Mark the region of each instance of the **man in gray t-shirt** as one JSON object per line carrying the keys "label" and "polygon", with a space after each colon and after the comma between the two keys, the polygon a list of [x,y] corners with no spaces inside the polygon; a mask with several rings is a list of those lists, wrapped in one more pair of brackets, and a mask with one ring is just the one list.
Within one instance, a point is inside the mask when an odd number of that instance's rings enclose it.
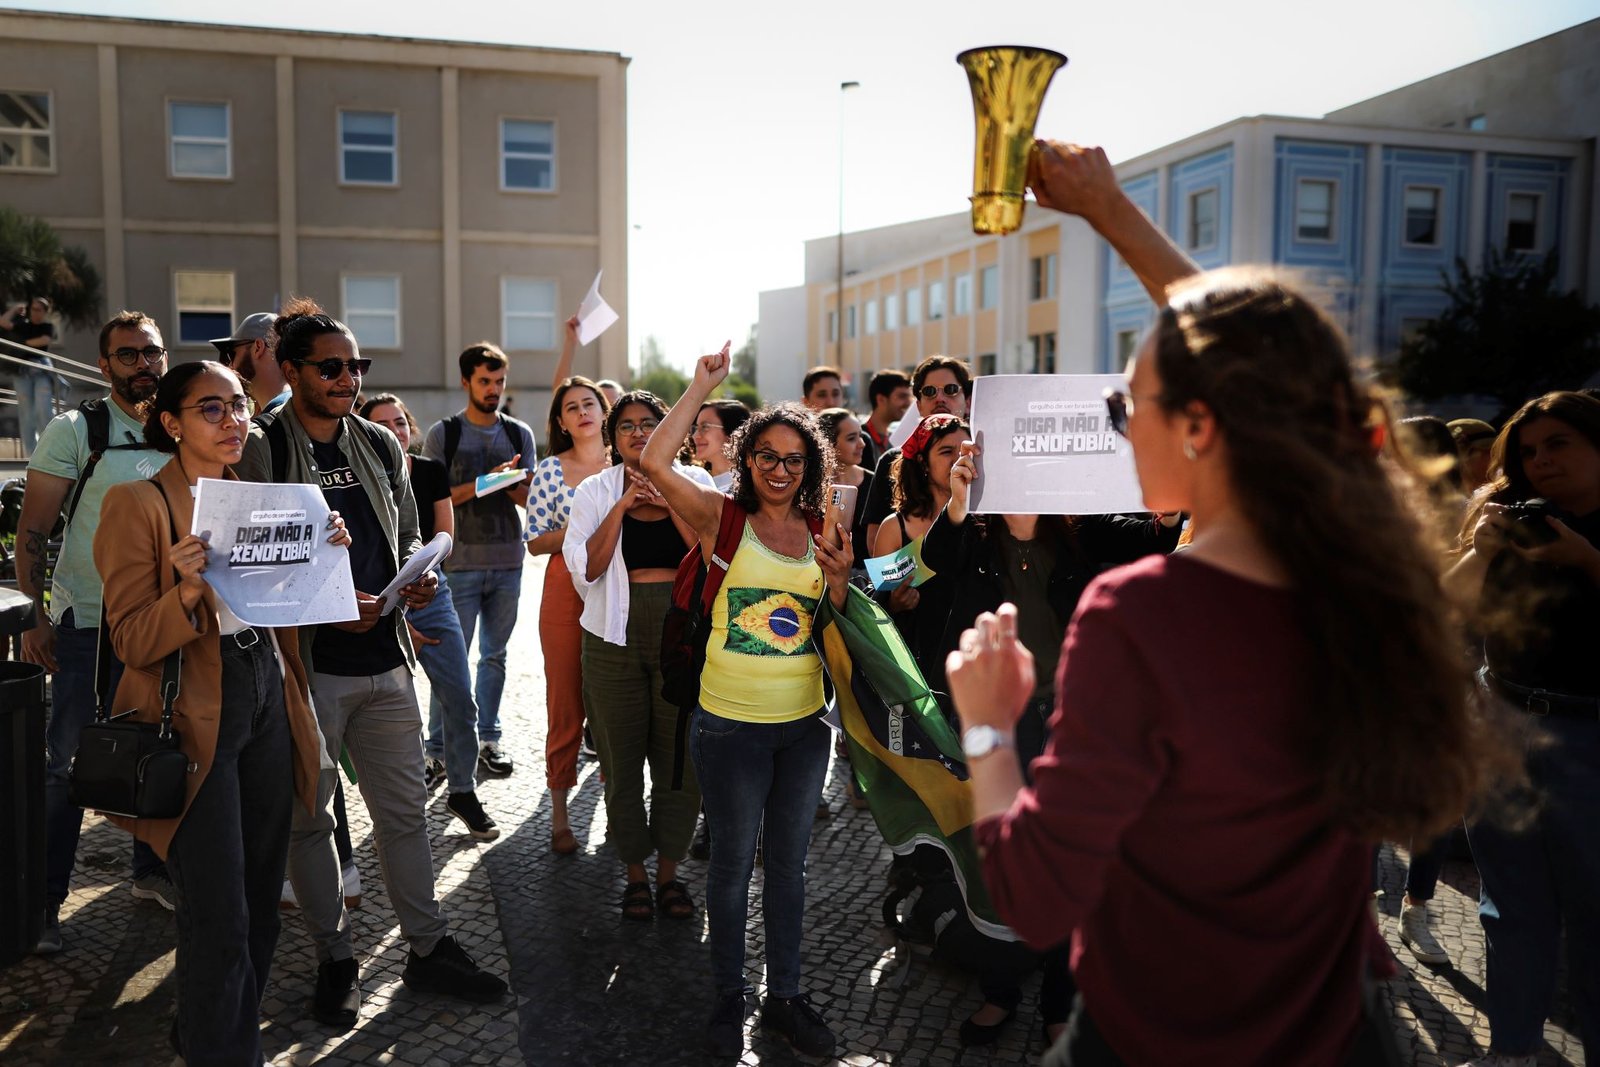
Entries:
{"label": "man in gray t-shirt", "polygon": [[[483,475],[531,468],[536,458],[534,437],[528,425],[499,411],[509,365],[504,352],[486,341],[466,348],[459,357],[461,384],[469,402],[461,412],[431,426],[426,436],[423,455],[446,465],[455,517],[455,548],[444,568],[468,647],[480,623],[479,660],[474,686],[478,715],[479,767],[488,774],[510,775],[514,765],[501,749],[499,710],[506,672],[506,648],[517,620],[522,566],[525,555],[525,525],[517,509],[527,505],[527,478],[478,494],[477,480]],[[429,742],[442,738],[443,708],[436,697],[430,704]]]}

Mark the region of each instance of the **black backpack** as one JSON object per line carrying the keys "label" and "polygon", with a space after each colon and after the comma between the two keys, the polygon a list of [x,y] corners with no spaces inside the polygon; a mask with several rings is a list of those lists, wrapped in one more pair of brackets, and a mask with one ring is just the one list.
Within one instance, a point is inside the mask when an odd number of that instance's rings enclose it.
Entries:
{"label": "black backpack", "polygon": [[[462,422],[460,414],[455,414],[445,419],[443,423],[444,438],[443,445],[443,461],[448,474],[459,446],[462,434]],[[509,419],[501,412],[496,412],[497,424],[510,442],[520,450],[521,443],[520,435],[514,433]],[[536,457],[523,455],[522,460],[525,466],[530,464]]]}
{"label": "black backpack", "polygon": [[63,511],[63,525],[70,525],[83,492],[95,469],[105,452],[113,450],[139,450],[154,451],[153,447],[143,441],[113,445],[109,444],[110,424],[109,400],[104,396],[80,402],[77,409],[84,418],[87,434],[89,457],[78,477]]}
{"label": "black backpack", "polygon": [[[254,421],[263,431],[270,449],[273,480],[280,483],[284,481],[287,471],[289,445],[286,429],[276,416],[282,408],[256,416]],[[395,486],[396,472],[383,430],[375,424],[357,416],[349,416],[350,420],[364,432],[369,442],[380,458],[392,490]]]}

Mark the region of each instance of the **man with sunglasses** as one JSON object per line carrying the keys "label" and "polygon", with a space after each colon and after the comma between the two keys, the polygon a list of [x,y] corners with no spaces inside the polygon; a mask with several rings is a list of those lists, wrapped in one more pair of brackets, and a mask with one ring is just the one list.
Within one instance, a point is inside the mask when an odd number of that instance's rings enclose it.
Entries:
{"label": "man with sunglasses", "polygon": [[[972,386],[970,369],[964,361],[949,356],[935,355],[924,358],[914,370],[911,382],[918,420],[934,414],[951,414],[963,419],[967,417]],[[891,473],[894,460],[899,454],[899,449],[887,449],[879,459],[863,510],[863,516],[867,525],[866,544],[872,544],[876,537],[877,528],[892,511],[893,487]]]}
{"label": "man with sunglasses", "polygon": [[[156,322],[141,312],[123,311],[106,323],[99,334],[99,369],[111,387],[108,395],[56,416],[46,426],[29,464],[16,544],[18,589],[35,599],[37,626],[23,635],[21,658],[53,672],[51,714],[47,724],[46,831],[46,921],[37,952],[48,953],[63,949],[58,910],[68,895],[83,812],[69,799],[68,774],[81,729],[95,717],[95,680],[101,605],[101,578],[93,562],[92,547],[103,497],[113,484],[152,477],[169,458],[146,444],[138,405],[154,394],[167,366],[167,354]],[[133,892],[137,898],[157,901],[172,911],[177,901],[164,865],[147,844],[133,843]],[[49,536],[65,509],[67,523],[53,577],[48,615],[44,603],[46,552]],[[110,688],[114,691],[123,665],[112,663]]]}
{"label": "man with sunglasses", "polygon": [[275,357],[276,337],[274,330],[277,316],[269,311],[246,316],[232,336],[209,341],[218,350],[220,362],[234,370],[242,380],[260,415],[271,412],[287,401],[291,391]]}

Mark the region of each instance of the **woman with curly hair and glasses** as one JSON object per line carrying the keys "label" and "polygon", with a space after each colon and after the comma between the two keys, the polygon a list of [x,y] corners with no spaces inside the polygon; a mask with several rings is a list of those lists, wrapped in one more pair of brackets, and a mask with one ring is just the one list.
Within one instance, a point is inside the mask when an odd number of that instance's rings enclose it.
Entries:
{"label": "woman with curly hair and glasses", "polygon": [[1130,440],[1146,507],[1191,513],[1197,534],[1185,552],[1153,556],[1099,575],[1082,594],[1062,650],[1049,741],[1025,786],[1012,732],[1038,681],[1012,604],[980,616],[947,661],[974,795],[974,835],[999,915],[1030,944],[1043,948],[1070,937],[1078,992],[1069,1026],[1042,1062],[1051,1065],[1291,1063],[1315,1067],[1382,1063],[1395,1054],[1393,1025],[1376,1010],[1370,981],[1393,964],[1371,914],[1369,857],[1380,840],[1431,839],[1493,787],[1518,776],[1521,761],[1505,727],[1471,707],[1439,561],[1407,499],[1415,492],[1375,446],[1386,414],[1355,372],[1345,339],[1327,315],[1289,285],[1254,271],[1199,273],[1122,192],[1102,151],[1041,142],[1031,183],[1041,204],[1085,215],[1161,301],[1157,324],[1139,349],[1113,415]]}
{"label": "woman with curly hair and glasses", "polygon": [[[613,444],[613,465],[577,485],[562,547],[565,565],[583,600],[581,623],[583,699],[604,778],[609,837],[625,867],[626,883],[620,909],[627,920],[649,921],[658,910],[669,919],[690,920],[697,913],[694,901],[677,875],[678,864],[688,854],[700,808],[700,793],[692,770],[685,767],[680,789],[673,788],[679,708],[663,697],[660,658],[661,633],[677,568],[696,534],[656,488],[661,479],[643,473],[639,463],[648,443],[657,439],[665,407],[655,395],[643,390],[623,393],[609,412],[604,436]],[[710,475],[700,468],[678,466],[669,456],[666,469],[712,491]],[[653,896],[645,863],[653,853],[657,859],[656,886]],[[685,435],[679,426],[666,445],[674,454]],[[649,764],[652,790],[647,810],[644,789],[645,763]]]}
{"label": "woman with curly hair and glasses", "polygon": [[852,554],[843,526],[817,536],[835,460],[813,414],[793,404],[764,408],[743,424],[730,442],[735,472],[728,497],[693,480],[671,464],[672,450],[709,394],[729,373],[727,346],[719,353],[701,358],[688,391],[668,415],[641,460],[644,471],[697,536],[705,559],[712,558],[726,507],[743,514],[742,534],[713,606],[699,701],[690,721],[690,745],[713,838],[706,900],[716,1000],[707,1035],[713,1054],[737,1057],[743,1050],[747,990],[744,963],[748,898],[758,833],[764,825],[763,855],[768,984],[760,1021],[807,1055],[832,1055],[834,1035],[800,988],[805,858],[828,763],[830,729],[823,721],[823,666],[811,640],[813,619],[825,595],[836,609],[845,602]]}

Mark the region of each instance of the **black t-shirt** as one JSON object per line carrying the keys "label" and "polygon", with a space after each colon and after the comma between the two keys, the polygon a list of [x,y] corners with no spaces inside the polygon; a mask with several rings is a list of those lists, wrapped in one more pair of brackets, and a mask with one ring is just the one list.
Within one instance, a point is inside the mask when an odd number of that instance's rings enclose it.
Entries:
{"label": "black t-shirt", "polygon": [[432,540],[437,532],[435,521],[435,505],[437,501],[450,499],[450,489],[446,470],[442,462],[414,455],[411,459],[411,482],[417,509],[421,539],[424,544]]}
{"label": "black t-shirt", "polygon": [[[1588,576],[1573,568],[1528,561],[1508,547],[1491,562],[1485,581],[1481,605],[1486,635],[1484,643],[1486,661],[1494,674],[1521,686],[1568,694],[1600,696],[1600,661],[1593,652],[1600,643],[1600,590]],[[1566,522],[1573,530],[1592,544],[1600,544],[1600,510]]]}
{"label": "black t-shirt", "polygon": [[861,516],[864,525],[882,524],[892,512],[893,479],[891,473],[894,461],[901,454],[900,449],[894,448],[887,451],[881,456],[873,473],[871,485],[867,487],[866,501]]}
{"label": "black t-shirt", "polygon": [[[44,337],[55,340],[55,329],[53,323],[45,322],[36,324],[19,315],[11,332],[17,343],[26,345],[29,340],[40,337]],[[48,350],[48,345],[35,349],[39,354],[35,359],[39,361]],[[28,345],[31,349],[36,346]]]}
{"label": "black t-shirt", "polygon": [[[377,596],[396,575],[395,564],[383,530],[365,490],[337,443],[312,442],[312,451],[318,469],[322,491],[331,509],[339,511],[352,538],[353,548],[350,554],[355,588],[361,592]],[[370,630],[356,634],[326,624],[318,627],[311,649],[316,672],[347,677],[375,676],[403,665],[406,661],[393,626],[384,618]]]}

